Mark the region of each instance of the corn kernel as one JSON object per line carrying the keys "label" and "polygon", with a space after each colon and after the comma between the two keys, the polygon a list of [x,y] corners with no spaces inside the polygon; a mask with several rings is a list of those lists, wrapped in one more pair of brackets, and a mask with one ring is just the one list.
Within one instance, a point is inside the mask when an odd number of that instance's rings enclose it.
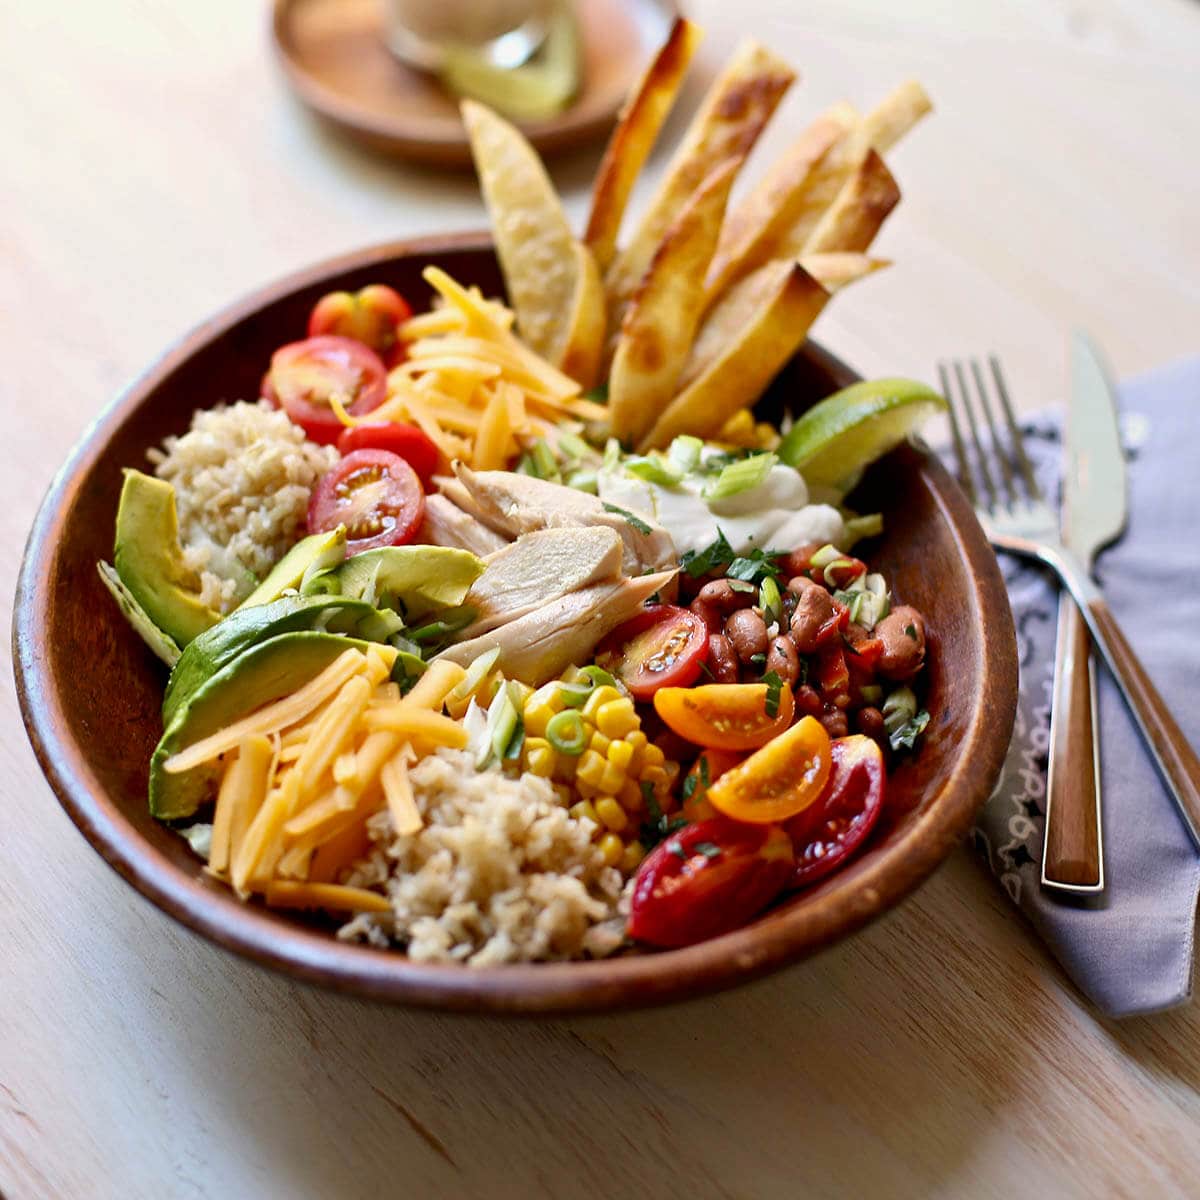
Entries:
{"label": "corn kernel", "polygon": [[627,777],[618,794],[619,801],[626,810],[632,813],[640,812],[644,804],[644,798],[640,787],[637,781]]}
{"label": "corn kernel", "polygon": [[585,717],[595,721],[598,710],[603,706],[613,701],[617,701],[622,699],[620,692],[614,687],[607,685],[603,685],[594,690],[585,703],[582,710]]}
{"label": "corn kernel", "polygon": [[625,846],[619,865],[624,873],[629,874],[635,871],[646,854],[646,848],[638,841],[634,841]]}
{"label": "corn kernel", "polygon": [[524,712],[524,720],[527,737],[533,737],[540,738],[544,737],[549,720],[555,715],[555,710],[543,702],[535,702],[526,706]]}
{"label": "corn kernel", "polygon": [[608,866],[615,866],[620,862],[625,850],[624,844],[616,834],[610,832],[603,835],[597,844],[604,862]]}
{"label": "corn kernel", "polygon": [[639,721],[632,702],[624,697],[601,705],[596,712],[596,723],[600,731],[611,738],[623,738],[638,729]]}
{"label": "corn kernel", "polygon": [[654,744],[650,744],[645,747],[642,759],[643,763],[648,767],[656,767],[661,768],[666,761],[665,756],[661,748]]}
{"label": "corn kernel", "polygon": [[642,782],[649,782],[656,790],[665,789],[668,783],[667,773],[663,766],[650,766],[643,769],[641,776]]}
{"label": "corn kernel", "polygon": [[625,772],[615,764],[606,760],[604,769],[601,776],[599,785],[601,790],[611,795],[616,795],[620,790],[626,778]]}
{"label": "corn kernel", "polygon": [[570,807],[569,812],[572,817],[576,819],[587,819],[592,821],[598,825],[602,824],[595,808],[591,801],[585,799],[577,802]]}
{"label": "corn kernel", "polygon": [[[606,749],[606,756],[611,764],[616,766],[623,771],[628,771],[633,757],[633,749],[626,740],[611,741]],[[592,745],[595,749],[595,741]]]}
{"label": "corn kernel", "polygon": [[574,799],[574,794],[572,790],[568,785],[556,782],[553,786],[555,793],[564,806],[570,808]]}
{"label": "corn kernel", "polygon": [[[546,742],[541,745],[527,748],[526,757],[527,768],[531,773],[544,778],[549,778],[553,776],[557,762],[557,755],[554,749]],[[543,739],[532,739],[541,743]]]}
{"label": "corn kernel", "polygon": [[627,736],[625,740],[632,746],[635,752],[644,751],[648,744],[648,739],[645,733],[639,728],[635,730]]}
{"label": "corn kernel", "polygon": [[575,790],[583,797],[587,799],[591,799],[596,797],[601,794],[599,787],[584,780],[577,780],[574,783]]}
{"label": "corn kernel", "polygon": [[577,784],[586,784],[599,790],[606,763],[606,759],[589,747],[578,760],[575,777]]}
{"label": "corn kernel", "polygon": [[606,795],[601,797],[594,802],[594,808],[601,822],[611,831],[618,834],[628,825],[628,819],[624,810],[612,795]]}
{"label": "corn kernel", "polygon": [[598,731],[592,733],[589,744],[591,748],[601,755],[606,755],[611,745],[610,738]]}

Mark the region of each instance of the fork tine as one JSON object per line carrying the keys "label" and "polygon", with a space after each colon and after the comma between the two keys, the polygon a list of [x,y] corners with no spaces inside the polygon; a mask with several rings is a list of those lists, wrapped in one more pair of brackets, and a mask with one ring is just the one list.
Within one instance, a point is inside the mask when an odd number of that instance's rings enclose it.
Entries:
{"label": "fork tine", "polygon": [[949,378],[944,363],[939,363],[937,367],[942,395],[947,399],[949,419],[955,455],[958,463],[959,481],[973,506],[977,503],[977,499],[973,476],[966,453],[956,412],[956,405],[950,386]]}
{"label": "fork tine", "polygon": [[998,497],[988,465],[987,456],[980,438],[975,414],[971,404],[961,360],[954,360],[953,367],[963,408],[966,415],[980,476],[988,496],[988,508],[995,509]]}
{"label": "fork tine", "polygon": [[1014,484],[1014,477],[1007,453],[997,433],[997,428],[982,371],[978,360],[973,357],[970,361],[970,369],[974,382],[979,405],[983,413],[992,447],[994,459],[998,465],[1005,492],[1010,506],[1016,503],[1018,499]]}
{"label": "fork tine", "polygon": [[989,355],[989,363],[997,392],[999,396],[1011,439],[1013,449],[1022,476],[1031,500],[1042,500],[1042,493],[1023,445],[1023,437],[1016,419],[998,359],[995,355]]}

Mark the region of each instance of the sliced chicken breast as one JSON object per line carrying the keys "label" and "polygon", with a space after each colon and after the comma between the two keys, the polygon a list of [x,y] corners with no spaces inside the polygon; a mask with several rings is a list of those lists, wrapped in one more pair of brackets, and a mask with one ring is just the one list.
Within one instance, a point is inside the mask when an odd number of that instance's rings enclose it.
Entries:
{"label": "sliced chicken breast", "polygon": [[617,579],[622,572],[623,543],[617,531],[604,527],[545,529],[526,534],[488,558],[486,569],[469,591],[464,603],[477,611],[476,620],[463,631],[464,638],[475,637],[509,621],[515,620],[563,595],[600,582]]}
{"label": "sliced chicken breast", "polygon": [[617,626],[635,614],[649,597],[670,584],[675,574],[674,570],[655,574],[600,583],[567,594],[489,632],[452,646],[437,656],[467,666],[479,655],[499,646],[498,667],[508,676],[537,686],[560,675],[567,666],[587,662],[597,643]]}
{"label": "sliced chicken breast", "polygon": [[483,558],[509,546],[509,540],[486,525],[441,494],[431,493],[426,498],[425,517],[419,540],[438,546],[465,549]]}
{"label": "sliced chicken breast", "polygon": [[608,511],[597,497],[563,485],[508,471],[474,471],[456,462],[455,471],[459,488],[442,486],[452,500],[496,531],[513,538],[538,529],[586,526],[614,528],[625,544],[624,564],[627,574],[635,575],[647,570],[662,570],[674,567],[677,561],[674,544],[668,532],[656,523],[635,518],[636,524],[620,513]]}

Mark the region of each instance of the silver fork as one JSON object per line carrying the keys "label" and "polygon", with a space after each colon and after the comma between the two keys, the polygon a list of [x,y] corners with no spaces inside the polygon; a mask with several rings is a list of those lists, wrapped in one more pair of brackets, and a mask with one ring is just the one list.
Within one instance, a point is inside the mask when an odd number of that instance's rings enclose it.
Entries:
{"label": "silver fork", "polygon": [[[989,454],[968,391],[962,363],[953,363],[958,395],[956,399],[944,364],[938,367],[942,390],[950,404],[949,413],[954,448],[962,483],[990,542],[996,547],[1043,562],[1055,571],[1076,601],[1096,645],[1119,686],[1164,781],[1196,846],[1200,849],[1200,763],[1116,621],[1101,592],[1082,563],[1061,541],[1057,514],[1049,507],[1037,486],[997,359],[990,359],[993,382],[990,390],[977,361],[971,363],[979,410],[988,429]],[[995,390],[1009,436],[1010,450],[1006,454],[997,431],[988,391]],[[979,489],[967,455],[959,414],[960,408],[977,458]],[[1024,494],[1017,488],[1015,475],[1021,476]],[[1003,497],[996,483],[998,478],[1005,489]]]}

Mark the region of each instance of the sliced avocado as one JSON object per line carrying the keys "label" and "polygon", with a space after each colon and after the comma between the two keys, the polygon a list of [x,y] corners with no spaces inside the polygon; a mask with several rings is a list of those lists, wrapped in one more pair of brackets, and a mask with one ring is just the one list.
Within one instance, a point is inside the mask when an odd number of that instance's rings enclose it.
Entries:
{"label": "sliced avocado", "polygon": [[181,647],[218,621],[220,615],[202,603],[198,594],[190,588],[190,574],[184,563],[180,545],[174,488],[170,483],[127,468],[116,520],[114,566],[121,581],[151,622]]}
{"label": "sliced avocado", "polygon": [[344,526],[338,526],[334,531],[309,535],[294,545],[240,605],[239,610],[268,604],[279,598],[289,589],[299,589],[305,579],[337,567],[345,559],[346,531]]}
{"label": "sliced avocado", "polygon": [[343,597],[323,596],[308,597],[293,595],[253,608],[240,608],[190,642],[183,652],[169,679],[163,702],[163,726],[169,725],[179,708],[211,677],[253,646],[286,633],[304,631],[362,635],[367,641],[386,640],[369,636],[362,626],[373,626],[377,611],[364,602]]}
{"label": "sliced avocado", "polygon": [[460,605],[472,585],[486,567],[481,559],[465,550],[422,545],[370,549],[352,556],[332,571],[310,579],[305,589],[309,593],[337,594],[364,600],[379,608],[397,608],[409,623],[443,608]]}
{"label": "sliced avocado", "polygon": [[106,562],[97,562],[98,572],[104,584],[117,603],[122,613],[130,625],[152,651],[169,667],[174,667],[182,654],[178,645],[155,624],[122,582],[114,568]]}
{"label": "sliced avocado", "polygon": [[190,816],[203,804],[215,797],[220,773],[219,764],[207,764],[182,773],[168,773],[163,766],[171,756],[267,704],[290,694],[311,680],[348,648],[366,649],[367,643],[331,634],[315,632],[290,632],[250,647],[207,680],[175,712],[152,756],[150,767],[149,802],[151,814],[160,819],[176,819]]}

